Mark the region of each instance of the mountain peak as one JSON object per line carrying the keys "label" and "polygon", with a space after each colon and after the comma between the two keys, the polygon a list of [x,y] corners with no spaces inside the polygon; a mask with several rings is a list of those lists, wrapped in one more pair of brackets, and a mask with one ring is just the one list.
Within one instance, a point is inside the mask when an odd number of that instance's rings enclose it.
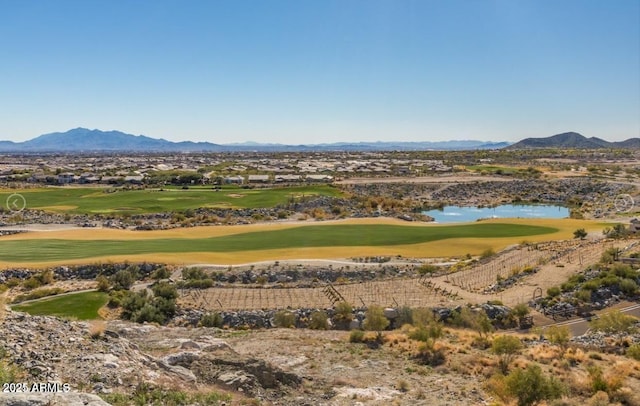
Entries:
{"label": "mountain peak", "polygon": [[611,142],[595,137],[587,138],[581,134],[576,132],[566,132],[548,137],[538,138],[526,138],[506,148],[509,149],[523,149],[546,148],[592,149],[611,148],[638,148],[634,145],[640,144],[640,139],[634,138],[619,142]]}

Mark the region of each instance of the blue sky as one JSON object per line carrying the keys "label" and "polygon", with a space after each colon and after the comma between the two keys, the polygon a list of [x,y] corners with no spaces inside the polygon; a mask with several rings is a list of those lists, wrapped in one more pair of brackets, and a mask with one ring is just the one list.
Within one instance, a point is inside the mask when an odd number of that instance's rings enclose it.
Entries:
{"label": "blue sky", "polygon": [[225,143],[249,141],[288,143],[395,140],[429,141],[453,139],[510,140],[574,131],[611,140],[640,137],[640,0],[599,1],[581,0],[354,1],[350,0],[325,1],[243,0],[226,1],[0,0],[0,139],[25,140],[44,133],[83,127],[126,132],[170,139]]}

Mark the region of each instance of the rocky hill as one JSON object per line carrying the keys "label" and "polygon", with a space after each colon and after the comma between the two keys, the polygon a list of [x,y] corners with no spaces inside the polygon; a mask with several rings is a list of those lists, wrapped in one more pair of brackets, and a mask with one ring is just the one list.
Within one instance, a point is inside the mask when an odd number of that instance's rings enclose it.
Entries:
{"label": "rocky hill", "polygon": [[588,138],[576,132],[567,132],[548,137],[540,138],[527,138],[505,148],[515,150],[520,149],[551,148],[580,149],[627,148],[640,148],[640,138],[633,138],[619,142],[611,142],[595,137]]}

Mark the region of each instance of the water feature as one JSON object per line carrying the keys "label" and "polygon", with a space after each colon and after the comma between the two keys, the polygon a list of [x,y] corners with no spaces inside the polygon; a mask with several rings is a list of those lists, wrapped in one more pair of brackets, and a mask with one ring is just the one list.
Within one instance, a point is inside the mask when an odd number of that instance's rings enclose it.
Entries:
{"label": "water feature", "polygon": [[510,204],[493,207],[474,207],[452,206],[446,206],[441,209],[436,209],[422,212],[424,214],[434,218],[436,222],[441,223],[468,222],[480,219],[497,218],[565,218],[569,217],[569,209],[565,207],[556,205],[513,205]]}

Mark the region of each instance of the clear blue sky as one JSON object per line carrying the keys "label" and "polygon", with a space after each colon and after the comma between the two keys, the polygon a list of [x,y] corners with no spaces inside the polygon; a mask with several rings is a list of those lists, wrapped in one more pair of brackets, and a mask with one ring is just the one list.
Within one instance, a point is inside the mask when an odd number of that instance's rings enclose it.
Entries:
{"label": "clear blue sky", "polygon": [[304,1],[264,0],[194,1],[130,0],[0,0],[0,139],[25,140],[44,133],[62,131],[81,126],[171,139],[224,143],[248,141],[290,143],[393,140],[411,141],[457,139],[509,140],[574,131],[611,140],[640,136],[640,0],[450,0],[386,1],[368,0]]}

